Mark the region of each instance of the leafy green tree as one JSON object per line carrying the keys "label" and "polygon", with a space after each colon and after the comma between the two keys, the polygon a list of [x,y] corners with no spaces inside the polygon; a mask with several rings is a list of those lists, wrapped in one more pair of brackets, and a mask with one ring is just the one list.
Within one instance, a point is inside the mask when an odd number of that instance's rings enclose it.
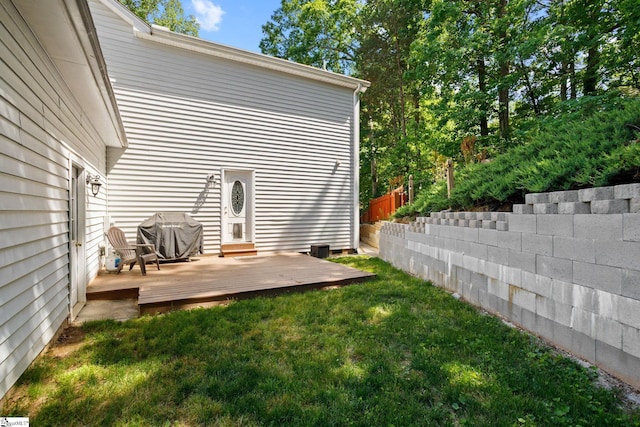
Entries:
{"label": "leafy green tree", "polygon": [[356,42],[355,23],[357,19],[360,2],[356,0],[282,0],[281,5],[273,14],[270,20],[262,28],[264,36],[259,45],[263,53],[340,73],[348,73],[352,71]]}
{"label": "leafy green tree", "polygon": [[[363,114],[367,115],[371,121],[370,129],[363,131],[362,154],[363,166],[371,172],[372,185],[379,181],[382,185],[376,186],[376,196],[389,188],[384,184],[402,177],[406,180],[409,175],[414,175],[416,183],[429,178],[425,142],[422,136],[422,116],[420,112],[421,95],[409,65],[411,44],[416,40],[423,17],[423,3],[415,0],[370,0],[362,9],[360,14],[359,41],[356,58],[358,76],[372,82],[371,88],[363,95]],[[366,182],[365,176],[361,176],[362,182]]]}
{"label": "leafy green tree", "polygon": [[118,0],[124,5],[132,11],[139,17],[147,22],[167,27],[172,31],[198,37],[199,25],[193,15],[186,16],[180,0]]}
{"label": "leafy green tree", "polygon": [[611,31],[610,37],[603,46],[603,57],[602,61],[603,71],[615,86],[629,87],[640,91],[640,6],[637,0],[616,0],[610,13],[613,23],[610,27]]}

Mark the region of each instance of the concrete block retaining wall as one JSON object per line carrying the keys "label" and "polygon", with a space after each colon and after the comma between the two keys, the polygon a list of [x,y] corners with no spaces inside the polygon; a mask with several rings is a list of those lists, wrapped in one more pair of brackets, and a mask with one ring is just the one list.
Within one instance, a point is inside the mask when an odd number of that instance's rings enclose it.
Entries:
{"label": "concrete block retaining wall", "polygon": [[380,231],[383,225],[383,221],[378,221],[372,224],[360,224],[360,240],[365,243],[375,248],[379,248],[379,243]]}
{"label": "concrete block retaining wall", "polygon": [[398,267],[459,295],[471,303],[497,314],[562,348],[601,367],[640,389],[640,209],[632,211],[631,207],[640,205],[640,183],[603,188],[549,193],[527,194],[524,205],[515,205],[512,213],[486,212],[439,212],[409,224],[385,223],[380,234],[380,257]]}

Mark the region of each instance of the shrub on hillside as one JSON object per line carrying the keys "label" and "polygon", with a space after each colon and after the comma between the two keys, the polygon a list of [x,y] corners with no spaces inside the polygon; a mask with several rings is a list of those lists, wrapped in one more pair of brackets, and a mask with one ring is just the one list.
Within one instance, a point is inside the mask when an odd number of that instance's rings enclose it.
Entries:
{"label": "shrub on hillside", "polygon": [[529,127],[520,144],[495,157],[489,163],[473,164],[458,170],[455,177],[456,185],[449,200],[444,182],[437,182],[417,197],[413,205],[403,207],[396,213],[397,217],[427,214],[445,209],[464,210],[487,205],[492,209],[509,202],[522,203],[525,193],[565,190],[608,185],[617,177],[623,174],[630,174],[632,180],[640,180],[640,135],[631,125],[640,126],[640,98],[627,99],[610,95],[601,97],[585,97],[580,100],[563,103],[553,115],[540,119]]}

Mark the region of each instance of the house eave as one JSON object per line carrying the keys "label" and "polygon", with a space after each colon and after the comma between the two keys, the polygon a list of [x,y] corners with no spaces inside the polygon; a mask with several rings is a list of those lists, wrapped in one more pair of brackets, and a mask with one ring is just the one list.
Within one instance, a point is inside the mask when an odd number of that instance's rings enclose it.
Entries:
{"label": "house eave", "polygon": [[136,37],[158,43],[210,56],[296,76],[364,92],[372,84],[367,81],[332,72],[263,54],[252,52],[186,35],[176,33],[164,27],[152,25],[149,32],[141,31],[135,31]]}
{"label": "house eave", "polygon": [[33,0],[29,1],[24,0],[14,4],[35,35],[39,43],[47,53],[49,62],[57,71],[61,77],[71,99],[77,101],[76,107],[86,119],[85,126],[92,127],[101,138],[106,146],[127,147],[127,139],[106,68],[89,8],[86,0],[53,0],[42,2]]}
{"label": "house eave", "polygon": [[125,128],[120,116],[119,109],[113,89],[110,80],[105,60],[100,45],[97,33],[87,0],[75,0],[85,29],[89,44],[85,48],[89,65],[96,80],[96,83],[102,95],[105,107],[112,123],[117,139],[117,143],[112,143],[108,142],[106,146],[118,146],[121,148],[128,148],[128,143]]}

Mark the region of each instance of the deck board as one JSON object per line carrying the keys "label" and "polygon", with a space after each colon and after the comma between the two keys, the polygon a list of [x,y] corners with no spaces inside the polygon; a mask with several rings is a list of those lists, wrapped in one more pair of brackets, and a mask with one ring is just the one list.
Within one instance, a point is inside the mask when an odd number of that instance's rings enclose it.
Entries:
{"label": "deck board", "polygon": [[87,296],[116,292],[120,289],[138,288],[138,303],[142,313],[161,312],[172,309],[202,305],[206,303],[288,291],[302,290],[347,284],[367,279],[374,274],[324,260],[296,253],[236,258],[224,258],[204,256],[190,262],[162,264],[159,272],[149,264],[146,276],[142,276],[138,267],[118,275],[112,274],[99,275],[88,287]]}

